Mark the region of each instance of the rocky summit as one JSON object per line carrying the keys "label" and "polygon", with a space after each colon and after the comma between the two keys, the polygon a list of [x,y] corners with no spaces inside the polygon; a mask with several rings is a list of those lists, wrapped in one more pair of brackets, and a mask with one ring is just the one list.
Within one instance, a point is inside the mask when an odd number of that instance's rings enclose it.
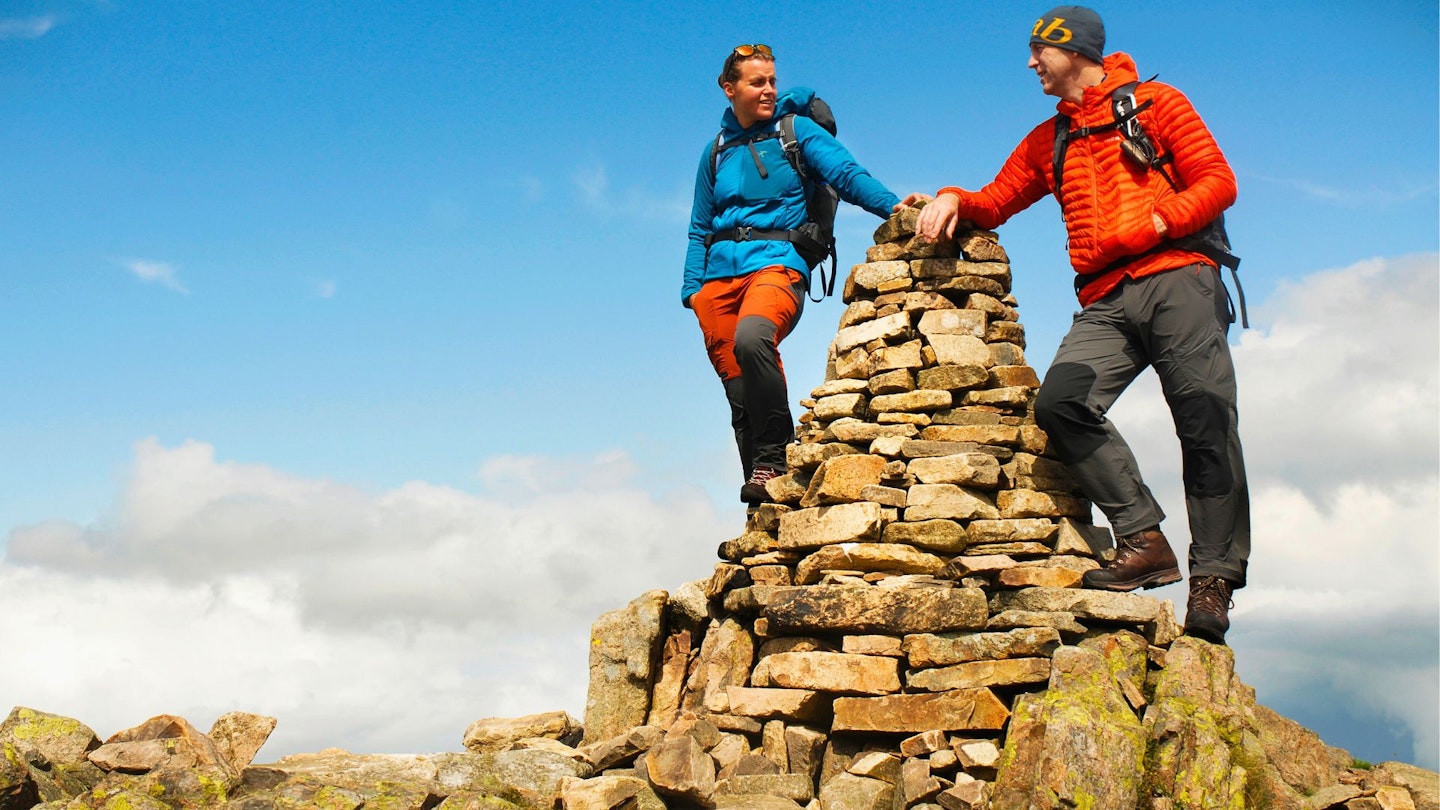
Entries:
{"label": "rocky summit", "polygon": [[969,230],[940,245],[916,240],[914,207],[889,218],[844,286],[845,308],[826,360],[826,380],[805,400],[786,474],[766,485],[774,501],[750,512],[743,533],[722,543],[713,573],[669,591],[652,591],[599,618],[592,629],[589,689],[583,725],[564,712],[478,720],[465,729],[459,752],[427,755],[358,755],[335,749],[253,764],[276,720],[242,713],[226,715],[204,734],[179,717],[161,716],[101,741],[81,722],[17,706],[0,727],[0,809],[331,808],[336,810],[737,808],[831,810],[1242,810],[1440,810],[1440,774],[1400,763],[1366,766],[1261,704],[1239,677],[1231,649],[1180,635],[1171,603],[1145,596],[1083,589],[1081,576],[1111,552],[1111,535],[1090,523],[1091,509],[1033,421],[1032,402],[1040,381],[1024,359],[1025,335],[1011,291],[1008,257],[993,233]]}

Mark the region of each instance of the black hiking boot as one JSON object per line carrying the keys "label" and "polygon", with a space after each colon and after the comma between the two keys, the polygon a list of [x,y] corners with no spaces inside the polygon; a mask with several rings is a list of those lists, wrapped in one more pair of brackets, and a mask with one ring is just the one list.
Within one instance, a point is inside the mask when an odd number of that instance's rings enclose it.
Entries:
{"label": "black hiking boot", "polygon": [[1232,597],[1233,589],[1231,583],[1219,576],[1191,577],[1184,634],[1217,644],[1225,644],[1225,635],[1229,628],[1228,611],[1233,605]]}
{"label": "black hiking boot", "polygon": [[740,500],[752,506],[773,501],[766,489],[766,483],[771,480],[784,474],[784,471],[764,465],[757,465],[748,480],[742,487],[740,491]]}
{"label": "black hiking boot", "polygon": [[1159,526],[1117,538],[1117,552],[1115,558],[1101,569],[1088,571],[1083,576],[1083,587],[1114,591],[1128,592],[1140,587],[1153,588],[1177,582],[1181,579],[1176,558]]}

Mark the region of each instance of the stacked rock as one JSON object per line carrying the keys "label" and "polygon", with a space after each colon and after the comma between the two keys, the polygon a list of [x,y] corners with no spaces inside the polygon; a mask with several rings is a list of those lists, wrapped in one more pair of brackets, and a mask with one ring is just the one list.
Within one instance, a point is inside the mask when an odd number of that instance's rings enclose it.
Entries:
{"label": "stacked rock", "polygon": [[[720,546],[721,561],[710,580],[641,599],[596,623],[586,735],[616,767],[629,768],[659,794],[709,806],[733,795],[771,795],[826,807],[990,807],[1017,699],[1046,692],[1058,650],[1103,635],[1127,654],[1114,659],[1115,688],[1136,712],[1144,703],[1149,666],[1179,634],[1170,603],[1143,596],[1081,589],[1081,576],[1111,544],[1110,534],[1089,523],[1090,506],[1049,450],[1031,410],[1039,380],[1025,360],[1007,256],[991,232],[969,230],[942,245],[914,237],[918,208],[898,213],[879,228],[867,262],[854,267],[844,289],[845,310],[827,360],[826,381],[812,393],[788,454],[790,472],[768,483],[773,502],[750,511],[744,534]],[[645,704],[645,739],[636,736],[637,704]],[[654,635],[620,632],[618,626],[654,626]],[[641,649],[657,652],[647,682]]]}

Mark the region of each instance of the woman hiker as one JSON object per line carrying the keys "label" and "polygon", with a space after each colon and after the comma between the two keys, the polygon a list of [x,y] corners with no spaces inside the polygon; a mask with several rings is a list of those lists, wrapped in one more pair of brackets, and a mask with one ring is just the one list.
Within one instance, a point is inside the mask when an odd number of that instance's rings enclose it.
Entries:
{"label": "woman hiker", "polygon": [[[827,183],[845,200],[885,218],[900,199],[861,167],[833,135],[809,117],[815,92],[801,87],[778,95],[773,51],[765,44],[739,45],[726,57],[718,82],[731,106],[723,112],[721,134],[705,144],[698,167],[681,296],[683,304],[696,313],[709,359],[724,385],[745,480],[739,497],[751,506],[770,500],[764,484],[787,471],[785,447],[794,433],[778,344],[798,323],[809,286],[815,246],[796,234],[808,222],[807,191],[813,182]],[[782,119],[791,120],[802,178],[785,154]],[[812,259],[802,258],[796,239]]]}

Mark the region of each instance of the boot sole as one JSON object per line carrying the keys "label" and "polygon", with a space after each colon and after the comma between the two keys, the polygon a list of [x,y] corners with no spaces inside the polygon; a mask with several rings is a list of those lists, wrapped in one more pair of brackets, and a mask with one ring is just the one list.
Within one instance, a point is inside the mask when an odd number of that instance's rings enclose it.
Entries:
{"label": "boot sole", "polygon": [[1176,583],[1182,580],[1178,567],[1161,571],[1154,571],[1135,579],[1122,582],[1094,583],[1084,582],[1084,586],[1088,588],[1118,592],[1129,592],[1138,588],[1149,589]]}
{"label": "boot sole", "polygon": [[1187,623],[1183,630],[1184,635],[1200,639],[1218,645],[1226,645],[1225,635],[1228,628],[1210,627],[1208,623],[1199,623],[1193,624]]}

